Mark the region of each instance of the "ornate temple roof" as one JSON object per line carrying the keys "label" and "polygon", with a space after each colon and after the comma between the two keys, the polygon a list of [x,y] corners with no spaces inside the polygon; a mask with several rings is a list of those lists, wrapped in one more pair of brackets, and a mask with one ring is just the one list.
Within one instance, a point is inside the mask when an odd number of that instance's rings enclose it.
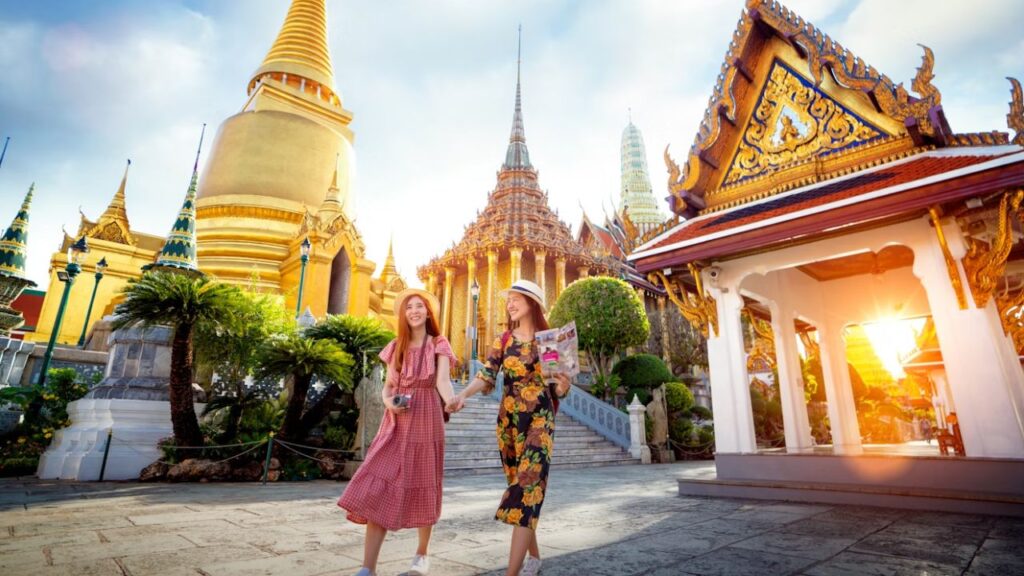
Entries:
{"label": "ornate temple roof", "polygon": [[254,79],[268,73],[283,73],[297,76],[316,82],[329,89],[334,90],[333,70],[328,46],[328,42],[325,0],[293,0],[276,40],[259,68],[253,75]]}
{"label": "ornate temple roof", "polygon": [[418,271],[422,277],[425,269],[437,266],[462,266],[467,258],[481,256],[489,250],[501,250],[515,247],[534,250],[543,250],[552,258],[562,257],[588,266],[594,263],[593,257],[572,237],[571,229],[549,207],[547,193],[540,188],[537,171],[530,162],[523,123],[520,75],[517,68],[516,94],[512,130],[505,160],[498,174],[496,188],[489,194],[487,205],[474,222],[468,225],[461,241]]}
{"label": "ornate temple roof", "polygon": [[[0,241],[0,275],[27,280],[26,275],[26,252],[28,229],[29,212],[34,190],[34,182],[30,187],[19,210],[13,219],[11,224],[5,231]],[[36,284],[31,282],[32,287]]]}

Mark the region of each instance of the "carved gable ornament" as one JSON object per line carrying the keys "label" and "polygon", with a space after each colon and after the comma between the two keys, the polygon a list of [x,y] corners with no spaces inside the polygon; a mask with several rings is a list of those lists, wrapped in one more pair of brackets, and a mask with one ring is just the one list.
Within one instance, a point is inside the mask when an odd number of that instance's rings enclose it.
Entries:
{"label": "carved gable ornament", "polygon": [[784,166],[816,157],[824,156],[885,138],[885,133],[831,98],[777,59],[773,64],[725,177],[722,185],[733,184],[749,178],[762,175]]}

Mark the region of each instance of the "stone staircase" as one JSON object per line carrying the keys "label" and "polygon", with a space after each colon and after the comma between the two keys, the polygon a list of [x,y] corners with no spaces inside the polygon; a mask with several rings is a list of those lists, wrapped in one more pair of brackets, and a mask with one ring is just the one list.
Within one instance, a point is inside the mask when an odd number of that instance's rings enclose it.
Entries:
{"label": "stone staircase", "polygon": [[[470,398],[461,412],[452,415],[446,427],[445,473],[452,474],[500,473],[501,467],[498,455],[495,431],[499,403],[491,398],[477,395]],[[557,416],[552,466],[560,469],[577,468],[630,464],[640,462],[628,453],[584,425],[561,413]]]}

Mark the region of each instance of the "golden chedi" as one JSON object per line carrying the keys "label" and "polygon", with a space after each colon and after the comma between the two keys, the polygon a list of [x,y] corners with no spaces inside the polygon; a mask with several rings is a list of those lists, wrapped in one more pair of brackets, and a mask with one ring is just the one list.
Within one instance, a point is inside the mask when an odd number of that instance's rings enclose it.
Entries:
{"label": "golden chedi", "polygon": [[365,246],[353,223],[350,177],[354,159],[351,111],[344,109],[336,89],[327,41],[325,0],[293,0],[277,39],[248,84],[248,98],[241,112],[225,120],[219,129],[199,185],[197,207],[198,256],[201,270],[223,281],[249,285],[283,295],[289,308],[296,305],[301,270],[300,245],[308,237],[312,247],[306,271],[302,308],[309,307],[316,317],[328,313],[369,314],[370,285],[374,264],[365,259]]}

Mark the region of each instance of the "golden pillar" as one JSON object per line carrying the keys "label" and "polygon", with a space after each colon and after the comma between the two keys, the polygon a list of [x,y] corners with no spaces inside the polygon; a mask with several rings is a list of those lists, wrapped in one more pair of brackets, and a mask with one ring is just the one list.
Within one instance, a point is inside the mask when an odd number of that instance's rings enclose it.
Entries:
{"label": "golden pillar", "polygon": [[451,339],[450,331],[452,315],[451,309],[452,305],[452,297],[455,272],[455,268],[446,266],[445,268],[444,291],[444,297],[441,314],[442,314],[441,332],[444,337]]}
{"label": "golden pillar", "polygon": [[469,257],[467,261],[466,290],[466,320],[464,325],[467,329],[473,325],[473,318],[474,310],[472,294],[472,286],[476,278],[476,261],[474,257]]}
{"label": "golden pillar", "polygon": [[564,290],[566,286],[566,261],[564,257],[558,257],[555,262],[556,300]]}
{"label": "golden pillar", "polygon": [[494,300],[498,289],[497,284],[498,253],[493,250],[489,250],[487,254],[488,266],[487,276],[486,309],[487,318],[486,327],[486,341],[488,346],[492,343],[495,336],[495,315]]}
{"label": "golden pillar", "polygon": [[546,294],[546,272],[545,268],[546,264],[546,252],[542,250],[539,250],[534,253],[535,265],[535,281],[541,289],[542,293]]}
{"label": "golden pillar", "polygon": [[371,279],[373,273],[376,267],[375,263],[364,258],[357,258],[351,269],[349,296],[349,314],[355,316],[364,317],[369,315],[369,299]]}
{"label": "golden pillar", "polygon": [[436,272],[432,271],[428,273],[427,291],[436,296],[438,296],[437,276]]}
{"label": "golden pillar", "polygon": [[661,326],[661,334],[663,359],[670,370],[672,369],[671,360],[668,323],[667,324],[666,303],[666,296],[658,296],[657,301]]}
{"label": "golden pillar", "polygon": [[589,276],[589,267],[585,266],[580,266],[578,269],[579,277],[581,278],[585,278]]}
{"label": "golden pillar", "polygon": [[522,248],[514,247],[510,249],[510,282],[514,282],[521,279]]}

